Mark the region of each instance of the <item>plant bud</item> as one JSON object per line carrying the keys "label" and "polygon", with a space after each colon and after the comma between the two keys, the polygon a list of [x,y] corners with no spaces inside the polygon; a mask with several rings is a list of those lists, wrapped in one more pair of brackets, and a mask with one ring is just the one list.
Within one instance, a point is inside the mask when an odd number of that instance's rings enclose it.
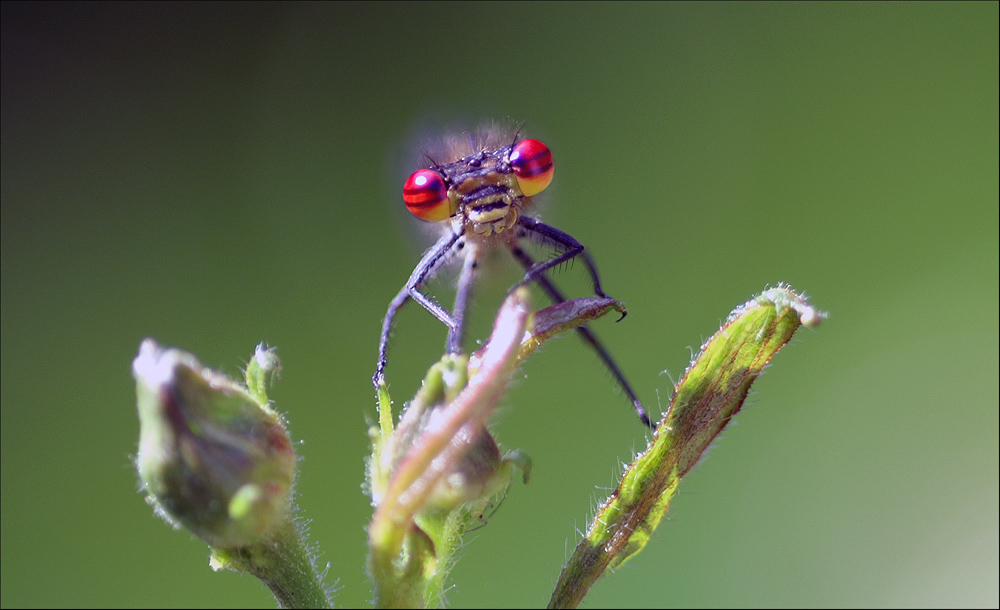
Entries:
{"label": "plant bud", "polygon": [[258,542],[288,511],[296,458],[282,418],[267,405],[263,390],[252,392],[245,386],[200,365],[193,355],[174,349],[164,349],[150,339],[144,341],[133,364],[140,424],[140,438],[137,462],[140,479],[157,513],[176,526],[183,526],[213,547],[234,548]]}

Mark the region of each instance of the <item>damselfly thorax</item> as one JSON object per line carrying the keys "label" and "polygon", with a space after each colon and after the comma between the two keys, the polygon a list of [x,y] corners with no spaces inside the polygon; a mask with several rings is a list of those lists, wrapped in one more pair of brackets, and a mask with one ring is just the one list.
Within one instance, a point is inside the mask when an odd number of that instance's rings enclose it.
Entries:
{"label": "damselfly thorax", "polygon": [[[449,328],[446,350],[460,353],[466,310],[479,265],[479,259],[485,250],[502,246],[525,268],[525,276],[516,286],[536,282],[556,303],[567,300],[546,275],[548,270],[576,257],[582,257],[592,279],[594,292],[599,296],[605,297],[593,262],[581,243],[569,235],[524,214],[531,205],[533,196],[544,190],[554,177],[554,166],[551,152],[545,144],[535,139],[519,139],[517,132],[503,145],[493,132],[471,139],[453,141],[473,144],[472,150],[460,154],[457,146],[450,150],[452,161],[429,159],[428,167],[415,171],[404,184],[403,199],[408,210],[420,220],[447,224],[444,234],[423,256],[403,288],[390,303],[382,328],[377,368],[372,380],[377,389],[384,381],[388,341],[396,311],[412,297]],[[455,305],[450,312],[419,290],[441,269],[447,259],[460,254],[464,257],[456,291]],[[585,325],[576,330],[598,354],[631,400],[643,422],[649,425],[649,420],[641,404],[608,352]],[[552,247],[557,253],[551,259],[536,262],[520,245],[525,239]]]}

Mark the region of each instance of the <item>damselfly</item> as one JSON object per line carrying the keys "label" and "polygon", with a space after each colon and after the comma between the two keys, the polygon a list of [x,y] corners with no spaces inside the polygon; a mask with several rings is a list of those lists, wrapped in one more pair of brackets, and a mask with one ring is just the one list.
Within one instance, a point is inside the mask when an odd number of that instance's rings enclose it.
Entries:
{"label": "damselfly", "polygon": [[[565,297],[546,275],[548,270],[576,257],[582,258],[589,272],[596,295],[607,298],[601,287],[596,267],[583,245],[570,235],[523,214],[532,204],[532,197],[545,189],[554,177],[553,155],[546,145],[536,139],[519,139],[519,132],[505,139],[494,130],[486,130],[471,137],[449,139],[448,160],[428,159],[429,166],[410,175],[403,187],[403,200],[408,210],[420,220],[446,224],[444,234],[424,255],[401,290],[391,302],[383,322],[377,367],[372,380],[377,390],[384,381],[388,342],[396,313],[410,298],[414,299],[449,328],[446,350],[450,353],[461,352],[465,316],[476,274],[485,250],[505,246],[526,271],[524,277],[515,287],[534,282],[555,302],[565,302]],[[458,255],[463,257],[453,310],[449,312],[421,291],[422,287],[437,274],[447,260]],[[606,349],[585,325],[575,329],[601,358],[632,402],[641,420],[649,427],[650,421],[641,403]],[[522,248],[522,240],[531,240],[555,249],[558,253],[548,260],[536,261]]]}

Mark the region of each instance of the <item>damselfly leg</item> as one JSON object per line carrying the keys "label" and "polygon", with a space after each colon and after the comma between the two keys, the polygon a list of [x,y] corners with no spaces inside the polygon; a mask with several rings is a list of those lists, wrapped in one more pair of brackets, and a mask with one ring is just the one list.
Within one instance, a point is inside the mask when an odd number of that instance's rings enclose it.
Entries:
{"label": "damselfly leg", "polygon": [[[642,404],[608,351],[587,326],[583,325],[575,329],[582,339],[591,346],[615,378],[618,383],[629,398],[642,422],[648,427],[654,428]],[[545,275],[541,274],[533,278],[551,298],[554,303],[566,302],[565,298],[559,290]],[[513,255],[526,269],[530,269],[535,263],[525,251],[519,247],[510,249]],[[590,269],[594,267],[589,255],[585,252],[581,254]],[[595,291],[599,296],[603,296],[597,286]],[[596,271],[593,276],[597,282]],[[626,315],[623,313],[619,321]]]}

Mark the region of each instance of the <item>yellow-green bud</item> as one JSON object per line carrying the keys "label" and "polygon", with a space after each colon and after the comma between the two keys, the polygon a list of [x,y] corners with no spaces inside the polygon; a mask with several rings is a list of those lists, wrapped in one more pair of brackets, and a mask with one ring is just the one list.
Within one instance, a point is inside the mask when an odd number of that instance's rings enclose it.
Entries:
{"label": "yellow-green bud", "polygon": [[157,513],[175,525],[181,525],[215,548],[235,548],[258,542],[288,509],[295,462],[291,441],[281,417],[266,404],[266,396],[200,365],[193,355],[174,349],[164,349],[149,338],[143,342],[132,368],[136,380],[140,435],[137,463],[140,478]]}

